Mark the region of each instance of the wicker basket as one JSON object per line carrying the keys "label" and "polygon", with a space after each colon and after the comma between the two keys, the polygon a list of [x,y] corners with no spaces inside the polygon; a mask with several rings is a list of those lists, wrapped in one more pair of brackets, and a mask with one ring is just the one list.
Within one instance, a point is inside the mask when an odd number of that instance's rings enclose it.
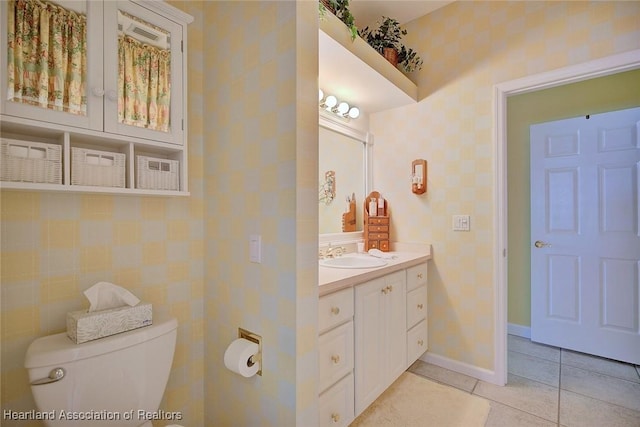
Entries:
{"label": "wicker basket", "polygon": [[62,183],[62,176],[61,145],[53,144],[1,138],[0,170],[1,180],[8,181],[60,184]]}
{"label": "wicker basket", "polygon": [[179,161],[157,158],[139,155],[137,158],[137,175],[137,188],[143,189],[164,190],[179,190]]}
{"label": "wicker basket", "polygon": [[125,183],[126,155],[121,153],[108,152],[82,148],[72,147],[71,172],[71,184],[76,185],[114,187],[125,188]]}

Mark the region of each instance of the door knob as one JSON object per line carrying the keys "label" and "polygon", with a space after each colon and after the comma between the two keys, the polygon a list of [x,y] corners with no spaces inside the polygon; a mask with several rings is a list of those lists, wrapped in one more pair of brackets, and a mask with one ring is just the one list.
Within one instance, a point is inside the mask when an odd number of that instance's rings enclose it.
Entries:
{"label": "door knob", "polygon": [[550,247],[551,245],[552,244],[541,241],[537,240],[534,244],[536,248]]}

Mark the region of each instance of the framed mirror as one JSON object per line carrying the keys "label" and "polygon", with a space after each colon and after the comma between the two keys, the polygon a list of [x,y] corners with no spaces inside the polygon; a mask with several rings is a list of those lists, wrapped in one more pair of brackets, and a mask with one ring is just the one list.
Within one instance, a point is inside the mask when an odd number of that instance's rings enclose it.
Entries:
{"label": "framed mirror", "polygon": [[[372,135],[352,128],[345,124],[321,114],[319,122],[319,170],[318,174],[319,188],[319,226],[320,242],[358,240],[362,238],[363,220],[363,206],[364,200],[371,187]],[[344,217],[356,219],[353,227],[346,226],[347,232],[343,231],[343,215],[348,213]]]}

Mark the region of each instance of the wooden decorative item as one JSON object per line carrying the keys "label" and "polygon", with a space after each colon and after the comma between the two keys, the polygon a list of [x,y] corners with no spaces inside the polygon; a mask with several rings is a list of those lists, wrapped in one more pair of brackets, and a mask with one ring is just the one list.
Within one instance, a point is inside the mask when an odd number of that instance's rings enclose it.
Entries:
{"label": "wooden decorative item", "polygon": [[351,232],[356,231],[356,211],[355,196],[353,193],[352,197],[348,198],[349,207],[349,211],[342,214],[342,232]]}
{"label": "wooden decorative item", "polygon": [[426,192],[427,188],[427,164],[426,160],[421,159],[417,159],[412,162],[412,172],[411,176],[412,188],[412,192],[415,194],[422,194]]}
{"label": "wooden decorative item", "polygon": [[[365,250],[376,249],[386,252],[390,250],[389,230],[390,220],[387,200],[383,199],[381,203],[379,203],[381,196],[379,192],[373,190],[365,200],[364,205],[364,228]],[[375,201],[375,205],[371,202]]]}

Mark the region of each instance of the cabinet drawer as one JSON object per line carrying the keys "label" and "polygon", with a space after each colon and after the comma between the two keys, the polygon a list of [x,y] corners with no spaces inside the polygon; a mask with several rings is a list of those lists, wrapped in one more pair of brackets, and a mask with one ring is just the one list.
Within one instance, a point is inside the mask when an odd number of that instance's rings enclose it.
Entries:
{"label": "cabinet drawer", "polygon": [[389,245],[389,241],[387,240],[369,240],[368,242],[367,249],[379,249],[383,251],[388,251],[390,246]]}
{"label": "cabinet drawer", "polygon": [[428,337],[427,320],[425,319],[408,331],[407,336],[407,367],[414,363],[428,348]]}
{"label": "cabinet drawer", "polygon": [[348,426],[354,418],[354,382],[353,373],[349,375],[330,388],[319,396],[319,427],[329,427]]}
{"label": "cabinet drawer", "polygon": [[369,233],[368,235],[368,239],[373,240],[388,240],[389,238],[389,234],[387,233]]}
{"label": "cabinet drawer", "polygon": [[371,225],[389,225],[389,217],[369,217],[367,222]]}
{"label": "cabinet drawer", "polygon": [[422,285],[427,284],[427,263],[423,263],[409,268],[407,270],[407,289],[412,290]]}
{"label": "cabinet drawer", "polygon": [[427,286],[422,286],[407,293],[407,328],[409,329],[422,320],[426,318],[427,308]]}
{"label": "cabinet drawer", "polygon": [[369,225],[368,229],[370,233],[371,232],[381,233],[380,232],[388,233],[389,229],[389,226],[387,225]]}
{"label": "cabinet drawer", "polygon": [[353,362],[354,358],[353,345],[353,322],[349,322],[329,331],[319,337],[319,391],[323,391],[353,370]]}
{"label": "cabinet drawer", "polygon": [[319,301],[319,333],[321,333],[352,318],[354,305],[353,298],[353,287],[321,297]]}

